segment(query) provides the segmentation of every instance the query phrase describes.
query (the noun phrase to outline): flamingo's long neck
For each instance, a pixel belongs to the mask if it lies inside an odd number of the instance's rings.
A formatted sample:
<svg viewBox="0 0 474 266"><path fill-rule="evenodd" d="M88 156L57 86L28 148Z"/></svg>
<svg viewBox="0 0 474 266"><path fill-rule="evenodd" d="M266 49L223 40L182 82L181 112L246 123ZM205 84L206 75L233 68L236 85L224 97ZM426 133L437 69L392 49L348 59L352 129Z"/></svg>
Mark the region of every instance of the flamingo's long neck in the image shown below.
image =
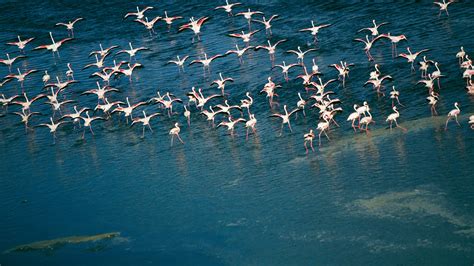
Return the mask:
<svg viewBox="0 0 474 266"><path fill-rule="evenodd" d="M56 44L53 37L51 31L50 33L50 37L52 41L53 45L55 45Z"/></svg>

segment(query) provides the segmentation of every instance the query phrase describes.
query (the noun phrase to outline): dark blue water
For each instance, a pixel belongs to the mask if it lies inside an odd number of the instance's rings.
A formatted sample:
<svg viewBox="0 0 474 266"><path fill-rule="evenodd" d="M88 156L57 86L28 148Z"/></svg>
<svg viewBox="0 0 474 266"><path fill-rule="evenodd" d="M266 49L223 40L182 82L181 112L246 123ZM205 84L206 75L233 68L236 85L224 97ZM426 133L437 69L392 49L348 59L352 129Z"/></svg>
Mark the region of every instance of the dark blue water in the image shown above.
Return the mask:
<svg viewBox="0 0 474 266"><path fill-rule="evenodd" d="M66 245L49 250L0 254L0 265L86 265L203 264L274 265L375 264L473 265L474 259L473 132L468 126L466 117L474 112L473 97L468 97L455 54L462 45L468 53L474 51L472 20L473 1L460 1L450 6L450 16L438 16L438 9L429 1L407 1L368 3L329 3L250 1L238 10L249 8L281 16L273 25L272 42L285 38L287 42L278 47L276 62L295 62L297 58L284 52L300 46L304 49L314 47L311 35L297 31L310 25L310 20L333 25L320 31L317 51L306 56L305 63L310 67L312 57L316 59L325 80L337 77L337 72L327 66L343 60L356 64L344 89L336 82L328 88L336 92L345 111L335 119L342 125L330 132L331 141L323 140L322 148L305 156L302 136L317 124L317 111L307 111L308 117L292 120L293 134L287 130L279 137L280 121L268 118L271 113L266 96L257 94L270 74L282 86L277 101L295 107L298 92L306 93L295 76L302 70L291 70L288 84L277 70L272 70L268 54L263 51L249 52L241 66L234 55L213 61L211 74L204 77L202 67L193 65L180 74L175 66L164 64L176 56L224 53L242 41L224 36L228 33L249 29L243 17L229 17L222 11L212 11L221 2L183 1L135 2L57 1L29 2L3 1L0 7L0 43L11 41L18 35L38 38L26 50L27 59L15 64L22 69L37 69L65 79L66 64L70 62L80 83L70 86L63 94L66 98L78 100L80 106L94 107L98 100L92 96L79 96L82 91L95 87L95 79L88 78L94 69L80 71L83 66L95 60L86 56L99 45L146 46L152 50L138 55L136 60L145 66L135 72L132 83L125 78L111 82L122 92L109 95L110 99L137 102L168 91L183 99L192 86L201 87L206 95L219 92L208 85L221 73L236 80L226 87L230 103L238 103L249 90L256 100L251 109L258 119L257 134L245 142L245 129L239 124L234 139L222 128L212 129L193 107L190 128L182 126L183 145L170 146L168 132L176 121L186 125L181 106L176 108L180 115L162 116L152 122L153 132L141 138L141 127L131 128L117 118L94 124L95 136L86 135L86 141L81 140L81 133L70 125L60 128L55 146L47 129L38 128L26 134L17 117L9 114L0 118L0 251L22 244L70 236L120 232L120 237L109 240ZM370 87L362 87L374 65L368 62L360 44L352 41L360 28L369 26L372 20L391 22L379 31L406 35L410 41L398 46L401 53L408 44L414 51L429 48L428 58L439 62L443 74L438 111L442 117L432 118L426 100L426 89L417 84L419 73L413 74L405 60L391 58L389 41L378 42L371 51L383 73L392 75L402 103L400 122L409 129L407 133L386 130L385 117L391 113L391 99L378 96ZM122 19L124 14L135 9L136 5L152 5L156 8L146 13L150 18L165 13L189 17L211 16L211 20L203 26L201 42L191 43L192 31L176 34L180 20L169 30L160 22L153 37L139 24ZM354 103L360 104L369 101L376 124L371 135L354 134L346 118ZM45 51L31 51L32 47L50 42L48 32L52 31L57 41L67 36L65 29L54 27L54 23L84 16L75 28L75 39L60 49L60 60ZM461 127L451 124L448 131L443 129L444 118L457 100L462 108ZM42 92L41 74L32 74L24 84L29 96ZM33 103L32 110L48 115L34 118L31 125L49 121L50 107L40 102ZM15 80L0 89L8 96L22 92L19 84ZM267 37L262 30L252 40L251 45L264 44ZM18 54L14 48L3 45L2 53ZM147 106L136 111L156 112L156 106ZM8 67L0 67L0 77L8 74ZM111 66L113 56L105 61ZM9 113L19 108L11 106Z"/></svg>

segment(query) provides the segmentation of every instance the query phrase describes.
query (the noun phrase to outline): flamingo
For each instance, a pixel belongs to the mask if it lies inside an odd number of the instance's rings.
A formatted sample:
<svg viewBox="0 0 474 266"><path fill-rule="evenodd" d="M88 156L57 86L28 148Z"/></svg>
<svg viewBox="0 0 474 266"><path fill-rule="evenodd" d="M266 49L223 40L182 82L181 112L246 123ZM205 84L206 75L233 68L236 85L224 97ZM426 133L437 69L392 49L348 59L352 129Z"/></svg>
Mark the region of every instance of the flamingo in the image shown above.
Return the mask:
<svg viewBox="0 0 474 266"><path fill-rule="evenodd" d="M168 26L168 28L169 30L171 26L173 22L173 21L184 18L181 16L173 16L169 17L167 11L164 11L165 16L161 18L161 19L165 21L165 22Z"/></svg>
<svg viewBox="0 0 474 266"><path fill-rule="evenodd" d="M72 80L67 80L63 82L62 83L57 75L56 77L56 83L48 83L45 85L45 89L47 87L52 87L50 86L56 87L61 91L63 90L71 84L74 84L79 82L80 81Z"/></svg>
<svg viewBox="0 0 474 266"><path fill-rule="evenodd" d="M143 47L133 48L133 47L130 41L129 44L128 42L130 48L129 50L125 49L121 50L116 53L116 55L120 54L125 53L129 54L130 60L130 61L136 56L137 52L146 50L150 50L149 48Z"/></svg>
<svg viewBox="0 0 474 266"><path fill-rule="evenodd" d="M66 42L72 40L72 38L66 38L56 42L55 41L51 32L49 32L50 37L52 41L52 44L48 45L42 45L37 47L32 50L35 50L44 49L52 51L54 57L54 55L55 51L58 55L59 58L59 48Z"/></svg>
<svg viewBox="0 0 474 266"><path fill-rule="evenodd" d="M407 47L408 54L404 53L399 54L399 55L397 56L402 57L408 60L408 63L411 63L411 67L412 71L415 71L414 64L415 61L418 55L425 52L429 51L429 49L424 49L419 51L415 53L412 53L410 49L410 47Z"/></svg>
<svg viewBox="0 0 474 266"><path fill-rule="evenodd" d="M85 128L88 127L92 135L94 135L94 133L92 129L92 122L96 120L106 120L105 118L96 116L97 117L90 117L88 111L86 111L86 117L84 117L80 116L79 118L83 120L83 124L84 130L83 129L82 139L84 139L85 135Z"/></svg>
<svg viewBox="0 0 474 266"><path fill-rule="evenodd" d="M148 116L147 115L145 111L142 111L143 115L143 117L133 119L130 127L131 127L137 123L142 123L142 138L144 138L145 131L145 127L148 126L148 127L152 133L153 131L150 124L150 120L154 117L158 116L161 113L154 113Z"/></svg>
<svg viewBox="0 0 474 266"><path fill-rule="evenodd" d="M124 19L130 16L134 16L138 19L143 19L144 17L144 13L148 10L150 10L154 8L149 6L148 6L141 10L140 10L138 6L136 8L137 12L131 12L127 13L124 17Z"/></svg>
<svg viewBox="0 0 474 266"><path fill-rule="evenodd" d="M234 129L237 123L238 124L240 122L245 122L247 121L243 118L239 118L234 120L233 121L229 115L228 120L229 121L224 121L218 124L217 127L218 128L222 126L226 126L228 131L232 132L231 133L231 136L234 136Z"/></svg>
<svg viewBox="0 0 474 266"><path fill-rule="evenodd" d="M7 58L8 59L0 59L0 63L4 64L4 65L8 66L10 72L11 72L11 68L14 62L19 59L27 57L22 55L21 55L11 58L10 57L8 53L6 54Z"/></svg>
<svg viewBox="0 0 474 266"><path fill-rule="evenodd" d="M268 95L265 97L269 98L269 103L272 108L273 105L273 97L275 96L279 96L273 91L277 88L281 88L282 87L281 85L277 85L272 81L271 77L268 77L268 81L264 86L264 87L260 92L260 94L265 93Z"/></svg>
<svg viewBox="0 0 474 266"><path fill-rule="evenodd" d="M439 96L433 91L431 91L429 96L426 98L430 106L432 116L433 115L437 115L436 106L437 103L439 99Z"/></svg>
<svg viewBox="0 0 474 266"><path fill-rule="evenodd" d="M120 69L118 73L129 77L129 80L131 83L132 79L132 75L135 68L140 68L144 66L140 65L142 64L136 63L132 65L128 64L128 69Z"/></svg>
<svg viewBox="0 0 474 266"><path fill-rule="evenodd" d="M37 72L37 70L29 70L23 73L21 72L19 68L17 68L18 74L10 74L5 77L5 79L17 79L21 86L21 88L23 88L23 84L27 76L33 73Z"/></svg>
<svg viewBox="0 0 474 266"><path fill-rule="evenodd" d="M318 41L317 34L318 34L320 29L325 28L331 26L331 24L329 24L315 25L313 20L311 20L311 25L313 26L309 28L305 28L298 31L303 32L307 31L311 32L311 35L314 36L314 42L316 43Z"/></svg>
<svg viewBox="0 0 474 266"><path fill-rule="evenodd" d="M372 79L368 80L364 85L365 86L369 84L372 84L374 89L376 89L378 95L382 94L382 96L386 95L381 91L383 81L386 80L393 80L393 79L390 75L386 75L379 79L380 78Z"/></svg>
<svg viewBox="0 0 474 266"><path fill-rule="evenodd" d="M393 122L395 123L396 127L398 127L402 129L403 131L407 131L407 129L403 127L398 124L397 119L398 119L400 115L398 111L396 106L393 106L392 108L394 112L395 113L392 113L387 117L386 122L389 122L390 124L390 130L392 130L392 126Z"/></svg>
<svg viewBox="0 0 474 266"><path fill-rule="evenodd" d="M392 36L391 33L386 33L388 34L380 34L380 38L387 38L391 41L392 51L392 57L394 58L397 53L397 45L400 41L404 40L407 41L407 37L404 35Z"/></svg>
<svg viewBox="0 0 474 266"><path fill-rule="evenodd" d="M219 73L219 75L220 79L214 80L210 85L216 84L218 87L218 89L220 89L223 96L225 95L224 91L225 87L225 83L228 82L234 82L234 79L230 78L223 78L222 73Z"/></svg>
<svg viewBox="0 0 474 266"><path fill-rule="evenodd" d="M354 130L355 133L356 131L355 124L355 120L360 120L360 114L357 110L358 106L359 105L355 104L354 103L353 108L355 112L352 112L348 117L346 121L351 121L351 125Z"/></svg>
<svg viewBox="0 0 474 266"><path fill-rule="evenodd" d="M441 12L444 11L446 12L447 16L449 16L448 8L449 4L453 3L454 2L453 0L449 0L447 3L446 0L443 0L443 2L436 2L436 1L433 3L439 6L439 12L438 16L439 18L441 16Z"/></svg>
<svg viewBox="0 0 474 266"><path fill-rule="evenodd" d="M205 116L207 121L211 121L212 125L213 128L214 126L215 116L220 113L222 112L220 111L215 112L212 106L210 106L209 109L211 111L205 110L201 111L200 115L201 114Z"/></svg>
<svg viewBox="0 0 474 266"><path fill-rule="evenodd" d="M17 36L18 42L8 42L7 45L17 46L21 53L24 49L28 43L29 43L35 39L34 37L25 39L26 40L21 40L20 36Z"/></svg>
<svg viewBox="0 0 474 266"><path fill-rule="evenodd" d="M42 127L40 126L48 127L53 136L53 144L55 144L56 136L56 132L59 126L63 124L67 123L67 121L60 121L56 123L54 122L52 117L50 117L50 120L51 124L45 123L40 124L35 127Z"/></svg>
<svg viewBox="0 0 474 266"><path fill-rule="evenodd" d="M251 11L249 7L248 10L244 12L237 13L236 16L244 16L245 20L246 18L247 20L250 28L251 19L252 21L252 16L256 15L257 14L263 15L264 13L260 11Z"/></svg>
<svg viewBox="0 0 474 266"><path fill-rule="evenodd" d="M105 58L108 54L109 55L112 50L117 48L120 46L114 45L109 47L105 49L103 47L101 43L99 43L100 50L92 51L89 55L89 57L93 55L97 55L101 57L101 58Z"/></svg>
<svg viewBox="0 0 474 266"><path fill-rule="evenodd" d="M249 131L252 130L253 134L256 134L256 127L257 119L256 119L254 114L250 114L249 112L249 120L247 120L245 124L246 130L246 140L248 140Z"/></svg>
<svg viewBox="0 0 474 266"><path fill-rule="evenodd" d="M203 69L205 70L207 68L210 73L210 65L212 61L218 58L223 57L226 55L218 54L208 58L206 53L204 53L204 59L193 60L189 65L193 65L194 64L199 63L203 65Z"/></svg>
<svg viewBox="0 0 474 266"><path fill-rule="evenodd" d="M183 72L185 72L184 68L184 64L185 62L189 57L190 56L185 56L182 58L181 59L179 55L176 56L177 60L171 60L166 63L168 64L172 64L170 63L177 65L178 67L179 73L181 70L182 68Z"/></svg>
<svg viewBox="0 0 474 266"><path fill-rule="evenodd" d="M25 132L27 132L29 128L28 125L29 125L29 121L33 115L41 115L41 113L37 112L31 112L25 113L25 110L22 110L22 112L13 112L12 114L18 115L21 119L21 122L24 123L25 128Z"/></svg>
<svg viewBox="0 0 474 266"><path fill-rule="evenodd" d="M314 135L313 129L310 129L309 133L304 134L304 145L306 152L307 155L309 151L307 145L307 143L309 143L312 150L314 153L313 140L315 137L315 133Z"/></svg>
<svg viewBox="0 0 474 266"><path fill-rule="evenodd" d="M358 32L366 31L370 31L372 36L376 36L379 35L378 28L383 25L389 24L388 22L384 22L377 25L375 20L372 20L373 27L361 28L363 29L358 30Z"/></svg>
<svg viewBox="0 0 474 266"><path fill-rule="evenodd" d="M234 3L229 3L228 0L226 0L226 5L218 6L213 9L217 10L220 9L224 9L225 12L228 13L228 16L232 16L232 8L238 5L240 5L242 4L238 2Z"/></svg>
<svg viewBox="0 0 474 266"><path fill-rule="evenodd" d="M367 134L369 130L368 128L369 124L374 123L376 122L374 120L373 122L372 114L371 116L370 110L366 109L368 110L366 111L368 115L364 117L360 120L359 125L361 130L365 130ZM362 128L363 125L365 125L365 129Z"/></svg>
<svg viewBox="0 0 474 266"><path fill-rule="evenodd" d="M303 65L304 59L305 54L312 51L316 51L316 49L312 48L305 51L304 52L302 51L300 45L299 47L298 45L297 50L288 50L287 53L292 53L298 56L297 57L298 62Z"/></svg>
<svg viewBox="0 0 474 266"><path fill-rule="evenodd" d="M233 33L227 35L230 37L239 38L243 39L241 40L248 45L250 41L250 38L255 34L261 30L253 30L255 31L250 31L247 33L246 33L243 31L240 32L242 33Z"/></svg>
<svg viewBox="0 0 474 266"><path fill-rule="evenodd" d="M50 80L51 76L49 75L47 70L45 70L44 75L42 77L43 84L46 85L49 80Z"/></svg>
<svg viewBox="0 0 474 266"><path fill-rule="evenodd" d="M268 46L262 45L257 46L256 45L255 50L263 49L267 50L271 60L274 61L274 57L277 45L280 45L278 44L288 41L285 39L283 39L278 41L273 45L272 46L270 40L267 40Z"/></svg>
<svg viewBox="0 0 474 266"><path fill-rule="evenodd" d="M241 100L241 104L240 107L242 108L246 108L248 112L248 113L250 117L250 107L253 103L253 99L250 95L250 92L246 92L246 95L247 99L245 99Z"/></svg>
<svg viewBox="0 0 474 266"><path fill-rule="evenodd" d="M262 20L255 20L257 19L252 20L252 21L263 24L265 27L266 33L270 35L272 35L271 27L272 27L271 23L273 19L274 19L280 16L278 15L273 15L269 18L271 19L266 20L265 16L263 16Z"/></svg>
<svg viewBox="0 0 474 266"><path fill-rule="evenodd" d="M73 123L77 123L80 122L81 116L83 112L91 110L92 109L84 107L78 110L76 104L74 107L73 105L74 113L71 113L63 115L60 119L60 120L65 119L67 118L72 119Z"/></svg>
<svg viewBox="0 0 474 266"><path fill-rule="evenodd" d="M237 109L241 111L241 107L238 105L230 105L228 104L228 100L225 100L224 103L224 105L220 104L216 105L215 107L219 108L219 113L226 113L230 118L231 116L230 110L231 111L233 109Z"/></svg>
<svg viewBox="0 0 474 266"><path fill-rule="evenodd" d="M319 130L318 138L319 142L319 147L321 147L321 134L322 136L323 132L329 141L330 139L328 135L327 132L329 129L330 124L326 117L324 115L323 117L323 121L318 123L317 126L317 130Z"/></svg>
<svg viewBox="0 0 474 266"><path fill-rule="evenodd" d="M187 29L193 30L194 34L192 41L194 44L194 39L196 35L199 41L200 39L200 34L202 25L209 20L209 17L204 17L200 18L197 20L193 19L195 18L193 17L190 18L190 23L185 24L179 27L178 33Z"/></svg>
<svg viewBox="0 0 474 266"><path fill-rule="evenodd" d="M346 62L340 61L340 64L333 64L329 66L332 67L336 69L339 73L338 75L340 80L341 79L342 79L343 87L345 87L345 82L346 76L348 77L349 75L350 67L355 65L351 63L349 64Z"/></svg>
<svg viewBox="0 0 474 266"><path fill-rule="evenodd" d="M404 106L404 105L400 103L399 98L400 92L394 88L396 87L394 86L392 86L392 91L390 91L390 97L392 100L392 107L396 105L395 104L394 100L396 100L399 105Z"/></svg>
<svg viewBox="0 0 474 266"><path fill-rule="evenodd" d="M465 50L464 52L464 48L462 45L460 48L460 51L456 54L456 58L460 59L459 60L459 61L460 66L466 54Z"/></svg>
<svg viewBox="0 0 474 266"><path fill-rule="evenodd" d="M143 25L146 29L150 31L150 35L151 33L155 33L154 29L154 25L160 20L163 18L159 16L157 16L154 18L150 21L149 22L148 17L145 17L145 20L139 19L135 19L134 21L139 23Z"/></svg>
<svg viewBox="0 0 474 266"><path fill-rule="evenodd" d="M120 104L111 112L113 113L118 112L122 112L124 115L126 119L127 124L128 122L128 117L132 117L130 118L133 119L133 110L143 105L148 104L145 102L139 102L135 104L131 105L127 96L126 99L127 105L126 107L122 107Z"/></svg>
<svg viewBox="0 0 474 266"><path fill-rule="evenodd" d="M70 63L67 63L67 66L68 70L66 72L66 76L68 79L68 80L72 79L70 80L74 80L74 72L72 68Z"/></svg>
<svg viewBox="0 0 474 266"><path fill-rule="evenodd" d="M76 19L75 19L66 23L56 23L55 26L64 26L66 27L68 31L68 35L70 34L71 37L74 37L74 24L78 22L79 21L83 20L83 18L78 18Z"/></svg>
<svg viewBox="0 0 474 266"><path fill-rule="evenodd" d="M430 64L434 64L434 61L425 59L427 58L425 57L427 56L423 56L423 61L420 61L419 64L420 65L419 69L421 72L421 76L422 78L426 78L428 75L427 76L428 69Z"/></svg>
<svg viewBox="0 0 474 266"><path fill-rule="evenodd" d="M289 80L288 73L291 68L296 67L301 67L301 64L297 64L295 63L287 65L286 64L284 60L281 65L276 65L273 67L272 68L278 67L281 68L283 76L287 82Z"/></svg>
<svg viewBox="0 0 474 266"><path fill-rule="evenodd" d="M236 50L229 50L224 54L227 55L232 54L236 54L238 57L241 64L243 63L243 59L242 58L244 54L247 50L255 48L252 46L248 46L242 49L239 49L238 45L236 43L235 48L236 46Z"/></svg>
<svg viewBox="0 0 474 266"><path fill-rule="evenodd" d="M169 135L171 135L171 146L173 146L174 135L175 136L176 136L181 143L184 144L184 142L181 138L179 134L180 132L180 128L178 123L177 122L173 125L175 126L169 131Z"/></svg>
<svg viewBox="0 0 474 266"><path fill-rule="evenodd" d="M280 114L278 113L270 115L270 117L277 117L282 119L281 127L280 132L280 137L282 134L283 128L285 124L288 124L288 128L290 129L290 132L293 132L291 126L290 119L291 115L297 112L298 111L300 111L300 109L296 109L288 113L286 104L285 106L284 104L284 109L285 113L284 114Z"/></svg>
<svg viewBox="0 0 474 266"><path fill-rule="evenodd" d="M375 42L383 37L379 36L378 36L370 40L369 39L368 35L367 34L365 40L358 38L354 39L354 41L356 41L361 42L365 44L364 50L367 56L369 61L374 61L374 59L371 54L370 51L370 50Z"/></svg>
<svg viewBox="0 0 474 266"><path fill-rule="evenodd" d="M454 105L455 109L452 110L448 113L445 128L445 130L447 130L447 126L449 121L454 117L455 120L458 125L461 126L458 121L458 115L460 114L461 110L460 110L458 102L455 102Z"/></svg>
<svg viewBox="0 0 474 266"><path fill-rule="evenodd" d="M183 115L186 119L188 124L189 127L190 125L190 118L191 114L189 110L187 109L186 105L183 105L184 109Z"/></svg>

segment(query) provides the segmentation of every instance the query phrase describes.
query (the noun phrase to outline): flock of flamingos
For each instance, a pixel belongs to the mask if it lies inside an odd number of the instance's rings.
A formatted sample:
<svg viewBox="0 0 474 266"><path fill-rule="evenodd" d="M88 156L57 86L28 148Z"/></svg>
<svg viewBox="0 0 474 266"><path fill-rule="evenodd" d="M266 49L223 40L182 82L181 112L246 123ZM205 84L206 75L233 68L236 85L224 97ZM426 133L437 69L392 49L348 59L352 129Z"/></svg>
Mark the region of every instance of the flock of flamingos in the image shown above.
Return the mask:
<svg viewBox="0 0 474 266"><path fill-rule="evenodd" d="M190 126L192 112L201 113L214 128L214 119L219 118L218 127L225 127L233 137L237 124L242 123L246 129L246 138L257 131L257 118L251 110L254 99L251 92L246 92L246 97L238 103L229 103L225 89L226 83L235 81L221 74L211 85L216 85L221 92L205 96L200 88L193 87L187 94L187 102L168 92L162 95L158 91L156 96L146 101L130 102L128 97L123 101L109 101L109 95L119 91L110 85L110 81L123 77L129 78L131 83L134 71L142 66L136 59L137 54L149 50L144 47L135 47L129 42L129 47L118 51L118 46L103 48L101 44L99 50L90 53L96 61L83 67L98 70L90 76L97 79L97 88L83 91L81 95L95 95L99 101L95 107L80 107L74 104L79 100L67 99L61 93L73 84L79 82L74 79L74 71L71 64L67 64L66 80L50 76L47 70L42 70L45 93L32 96L26 93L23 84L30 75L41 71L31 69L23 71L14 67L15 62L25 59L30 43L35 39L18 36L16 40L6 44L16 46L21 54L13 58L8 55L0 62L9 68L10 72L0 83L0 88L15 80L21 85L22 94L8 96L1 94L0 102L7 113L10 105L19 106L18 110L7 114L18 115L25 127L26 132L32 128L28 125L32 117L46 115L33 111L41 99L52 108L48 123L40 123L32 127L47 127L55 140L57 131L66 123L74 123L74 128L82 126L82 139L87 130L94 134L92 126L100 120L110 120L114 116L124 116L126 121L132 125L142 124L142 138L147 127L152 132L151 120L159 115L175 117L177 122L182 115ZM247 9L234 14L234 9L241 7L242 3L230 3L226 0L226 5L215 7L216 11L223 10L230 16L240 16L247 20L249 28L247 32L229 33L227 36L242 39L243 49L236 45L235 50L230 50L225 53L211 56L203 53L202 58L190 61L188 56L176 56L176 60L170 60L168 64L175 64L181 72L188 65L199 64L209 73L212 62L226 56L235 55L241 62L249 51L267 50L274 68L280 68L285 80L289 79L289 69L298 68L303 71L296 78L301 79L307 95L298 94L299 99L292 110L288 105L283 105L283 112L270 114L281 122L280 136L285 126L292 132L291 119L299 112L306 117L305 108L308 106L319 109L319 118L316 128L303 135L306 154L310 149L314 151L313 142L317 133L320 146L323 133L329 140L329 130L339 126L334 117L342 112L334 92L325 89L330 83L341 82L344 87L353 64L346 62L330 65L338 72L339 80L323 81L317 64L313 58L311 66L307 67L304 62L305 55L316 49L302 50L301 47L286 52L296 55L296 63L288 64L274 64L276 47L285 40L253 46L249 45L253 36L263 30L268 37L272 35L272 23L279 15L265 16L263 12ZM379 29L386 23L377 24L374 19L371 26L358 30L361 34L366 33L365 37L353 40L361 43L369 61L374 61L370 51L372 47L378 40L387 39L392 43L392 57L400 57L409 63L413 73L418 66L421 75L421 82L427 89L427 102L432 114L437 115L436 106L439 99L440 79L443 75L437 63L427 58L428 49L413 52L408 46L405 53L397 53L397 45L408 38L404 35L395 35L380 33ZM144 13L155 8L149 6L142 9L137 7L135 12L126 13L125 17L143 25L152 34L157 23L163 21L169 28L178 21L183 20L182 16L171 16L165 11L163 17L159 16L149 19ZM347 118L354 131L369 132L369 127L374 121L369 103L353 104L353 110ZM50 31L51 43L33 48L33 50L48 50L59 57L59 49L73 39L76 23L81 24L82 17L65 23L57 23L56 26L64 26L68 32L68 37L57 42ZM468 94L474 95L474 67L468 55L462 47L456 54L465 79ZM398 122L400 115L398 106L403 106L398 99L400 92L393 86L389 93L393 112L384 119L392 131L393 126L406 131ZM377 95L384 97L384 82L392 79L391 75L382 75L379 64L374 64L374 68L365 84L373 87ZM199 41L201 37L201 28L208 22L209 17L191 18L188 23L179 26L178 32L190 31L194 33L192 41ZM271 110L275 106L274 97L279 95L275 91L282 87L269 77L266 83L259 93L267 96ZM328 24L318 25L311 21L308 28L300 29L301 34L310 33L314 42L318 42L318 31L332 25ZM452 119L459 125L458 117L461 112L460 107L456 101L453 109L447 114L446 127ZM169 132L172 146L175 137L182 143L180 123L176 122ZM105 60L112 54L128 54L128 60L106 65ZM439 15L449 15L448 7L453 1L446 1L433 3L439 6ZM139 108L152 104L157 105L160 112L149 114ZM177 113L173 112L174 106L182 104L182 112ZM474 115L471 115L468 122L474 130ZM261 29L251 30L253 25L261 25Z"/></svg>

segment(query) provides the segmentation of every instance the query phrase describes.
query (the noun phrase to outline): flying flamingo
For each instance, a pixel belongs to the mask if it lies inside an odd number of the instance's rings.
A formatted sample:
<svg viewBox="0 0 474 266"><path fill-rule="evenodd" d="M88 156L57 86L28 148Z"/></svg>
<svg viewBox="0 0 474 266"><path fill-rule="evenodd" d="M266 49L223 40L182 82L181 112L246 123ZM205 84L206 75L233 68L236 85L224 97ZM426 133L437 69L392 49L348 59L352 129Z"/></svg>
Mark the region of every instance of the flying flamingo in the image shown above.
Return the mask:
<svg viewBox="0 0 474 266"><path fill-rule="evenodd" d="M424 49L419 51L415 53L412 53L409 47L407 47L408 54L404 53L399 54L399 55L397 56L402 57L408 60L408 63L411 63L411 67L412 71L415 71L414 64L415 61L418 55L424 52L426 52L430 50L428 49Z"/></svg>
<svg viewBox="0 0 474 266"><path fill-rule="evenodd" d="M194 39L196 35L199 41L200 40L200 36L201 28L204 23L209 20L209 17L204 17L200 18L197 20L194 19L194 17L190 17L190 22L181 26L180 27L178 31L179 32L189 29L193 31L194 33L194 35L192 41L194 44Z"/></svg>
<svg viewBox="0 0 474 266"><path fill-rule="evenodd" d="M10 73L11 71L11 67L16 60L27 57L22 55L21 55L11 58L10 57L8 53L6 54L7 58L8 59L0 59L0 63L4 64L4 65L8 66Z"/></svg>
<svg viewBox="0 0 474 266"><path fill-rule="evenodd" d="M142 111L143 115L143 117L133 119L130 127L131 127L137 123L142 123L142 138L144 138L145 131L145 127L148 126L148 127L152 133L153 131L150 124L151 117L152 118L157 116L161 113L154 113L148 116L147 115L145 111Z"/></svg>
<svg viewBox="0 0 474 266"><path fill-rule="evenodd" d="M283 114L278 114L280 113L270 115L270 117L277 117L282 119L281 127L280 132L280 137L282 134L284 125L287 124L288 124L288 128L290 129L290 132L293 132L291 126L290 119L291 115L297 112L298 111L300 111L300 109L296 109L288 113L286 104L285 106L284 104L284 109L285 113Z"/></svg>
<svg viewBox="0 0 474 266"><path fill-rule="evenodd" d="M439 12L438 17L442 16L441 15L441 12L444 11L446 12L447 16L449 16L448 8L449 4L453 3L454 2L453 0L449 0L447 3L446 0L443 0L443 2L434 2L434 4L438 5L440 9Z"/></svg>
<svg viewBox="0 0 474 266"><path fill-rule="evenodd" d="M380 39L382 38L382 36L378 36L370 40L369 39L368 35L366 35L366 39L365 40L358 38L354 39L354 41L356 41L361 42L365 44L364 50L367 56L369 61L374 61L374 59L371 54L370 51L370 50L375 42Z"/></svg>
<svg viewBox="0 0 474 266"><path fill-rule="evenodd" d="M148 10L153 9L153 7L148 6L141 10L140 10L138 6L136 8L137 12L131 12L127 13L124 17L124 19L130 16L134 16L138 19L143 19L144 17L144 13Z"/></svg>
<svg viewBox="0 0 474 266"><path fill-rule="evenodd" d="M235 6L240 5L242 4L238 2L234 3L229 3L228 0L226 0L226 5L218 6L215 8L213 9L217 10L220 9L224 9L225 12L228 13L228 16L232 16L232 8Z"/></svg>
<svg viewBox="0 0 474 266"><path fill-rule="evenodd" d="M245 122L247 121L243 118L240 118L233 120L229 115L228 120L229 121L224 121L218 124L217 127L218 128L222 126L226 126L228 131L232 132L231 133L231 136L234 136L234 129L237 123L238 124L240 122Z"/></svg>
<svg viewBox="0 0 474 266"><path fill-rule="evenodd" d="M243 59L242 58L244 54L247 50L255 48L252 46L248 46L242 49L239 49L238 45L236 43L235 48L236 46L236 50L229 50L224 54L227 55L232 54L236 54L238 57L241 64L243 63Z"/></svg>
<svg viewBox="0 0 474 266"><path fill-rule="evenodd" d="M55 144L56 138L56 132L59 126L63 124L67 123L67 121L60 121L56 123L54 122L52 117L50 117L50 120L51 124L45 123L40 124L35 127L42 127L40 126L48 127L53 136L53 144Z"/></svg>
<svg viewBox="0 0 474 266"><path fill-rule="evenodd" d="M181 70L181 68L183 72L185 72L184 68L184 64L187 59L189 58L189 56L185 56L182 58L181 59L179 55L176 56L177 60L171 60L166 63L168 64L172 64L170 63L177 65L178 67L179 73Z"/></svg>
<svg viewBox="0 0 474 266"><path fill-rule="evenodd" d="M74 24L78 22L79 21L83 20L83 18L79 18L75 19L66 23L57 23L54 25L59 26L64 26L66 27L68 31L68 36L70 33L70 37L74 38Z"/></svg>
<svg viewBox="0 0 474 266"><path fill-rule="evenodd" d="M372 20L373 27L361 28L363 29L358 30L358 32L366 31L370 31L372 36L376 36L379 35L378 29L380 26L388 24L388 22L384 22L377 25L375 20Z"/></svg>
<svg viewBox="0 0 474 266"><path fill-rule="evenodd" d="M274 15L269 18L271 19L266 20L265 16L263 16L262 20L255 20L257 19L252 20L252 21L263 24L265 27L266 33L270 35L272 35L271 26L272 28L271 24L272 20L278 17L278 15Z"/></svg>
<svg viewBox="0 0 474 266"><path fill-rule="evenodd" d="M303 32L307 31L311 32L311 35L314 36L314 42L316 43L318 41L317 34L318 34L320 29L325 28L331 26L331 24L329 24L315 25L313 20L311 20L311 25L313 26L309 28L305 28L298 31Z"/></svg>
<svg viewBox="0 0 474 266"><path fill-rule="evenodd" d="M225 83L228 82L234 82L234 79L230 78L223 78L222 73L219 73L219 75L220 79L214 80L210 85L216 84L218 87L218 89L220 89L223 96L225 95L224 88L225 90Z"/></svg>
<svg viewBox="0 0 474 266"><path fill-rule="evenodd" d="M255 50L263 49L267 50L269 55L270 55L270 59L273 63L275 56L276 46L283 42L288 41L285 39L284 39L277 41L273 46L270 41L271 40L267 40L268 46L262 45L257 46L256 45Z"/></svg>
<svg viewBox="0 0 474 266"><path fill-rule="evenodd" d="M313 51L316 51L317 49L312 48L305 51L304 52L302 51L300 45L299 47L298 45L297 50L288 50L287 53L292 53L296 55L297 55L297 59L299 63L303 65L304 61L304 57L306 53Z"/></svg>
<svg viewBox="0 0 474 266"><path fill-rule="evenodd" d="M42 45L37 47L32 50L35 50L44 49L52 51L54 57L54 53L56 52L59 58L59 51L58 49L66 42L72 40L72 38L66 38L56 42L55 41L53 37L51 32L49 32L50 37L52 41L52 44L48 45Z"/></svg>
<svg viewBox="0 0 474 266"><path fill-rule="evenodd" d="M84 139L85 135L85 128L88 127L92 135L94 135L94 133L92 129L92 122L96 120L106 120L105 118L96 116L97 117L90 117L88 111L86 111L86 117L84 117L80 116L79 118L83 120L83 124L84 130L83 129L82 139Z"/></svg>
<svg viewBox="0 0 474 266"><path fill-rule="evenodd" d="M18 42L8 42L7 45L10 45L17 46L21 53L22 51L23 53L24 49L28 43L35 39L34 37L25 39L26 40L21 40L20 36L17 36L18 40Z"/></svg>

